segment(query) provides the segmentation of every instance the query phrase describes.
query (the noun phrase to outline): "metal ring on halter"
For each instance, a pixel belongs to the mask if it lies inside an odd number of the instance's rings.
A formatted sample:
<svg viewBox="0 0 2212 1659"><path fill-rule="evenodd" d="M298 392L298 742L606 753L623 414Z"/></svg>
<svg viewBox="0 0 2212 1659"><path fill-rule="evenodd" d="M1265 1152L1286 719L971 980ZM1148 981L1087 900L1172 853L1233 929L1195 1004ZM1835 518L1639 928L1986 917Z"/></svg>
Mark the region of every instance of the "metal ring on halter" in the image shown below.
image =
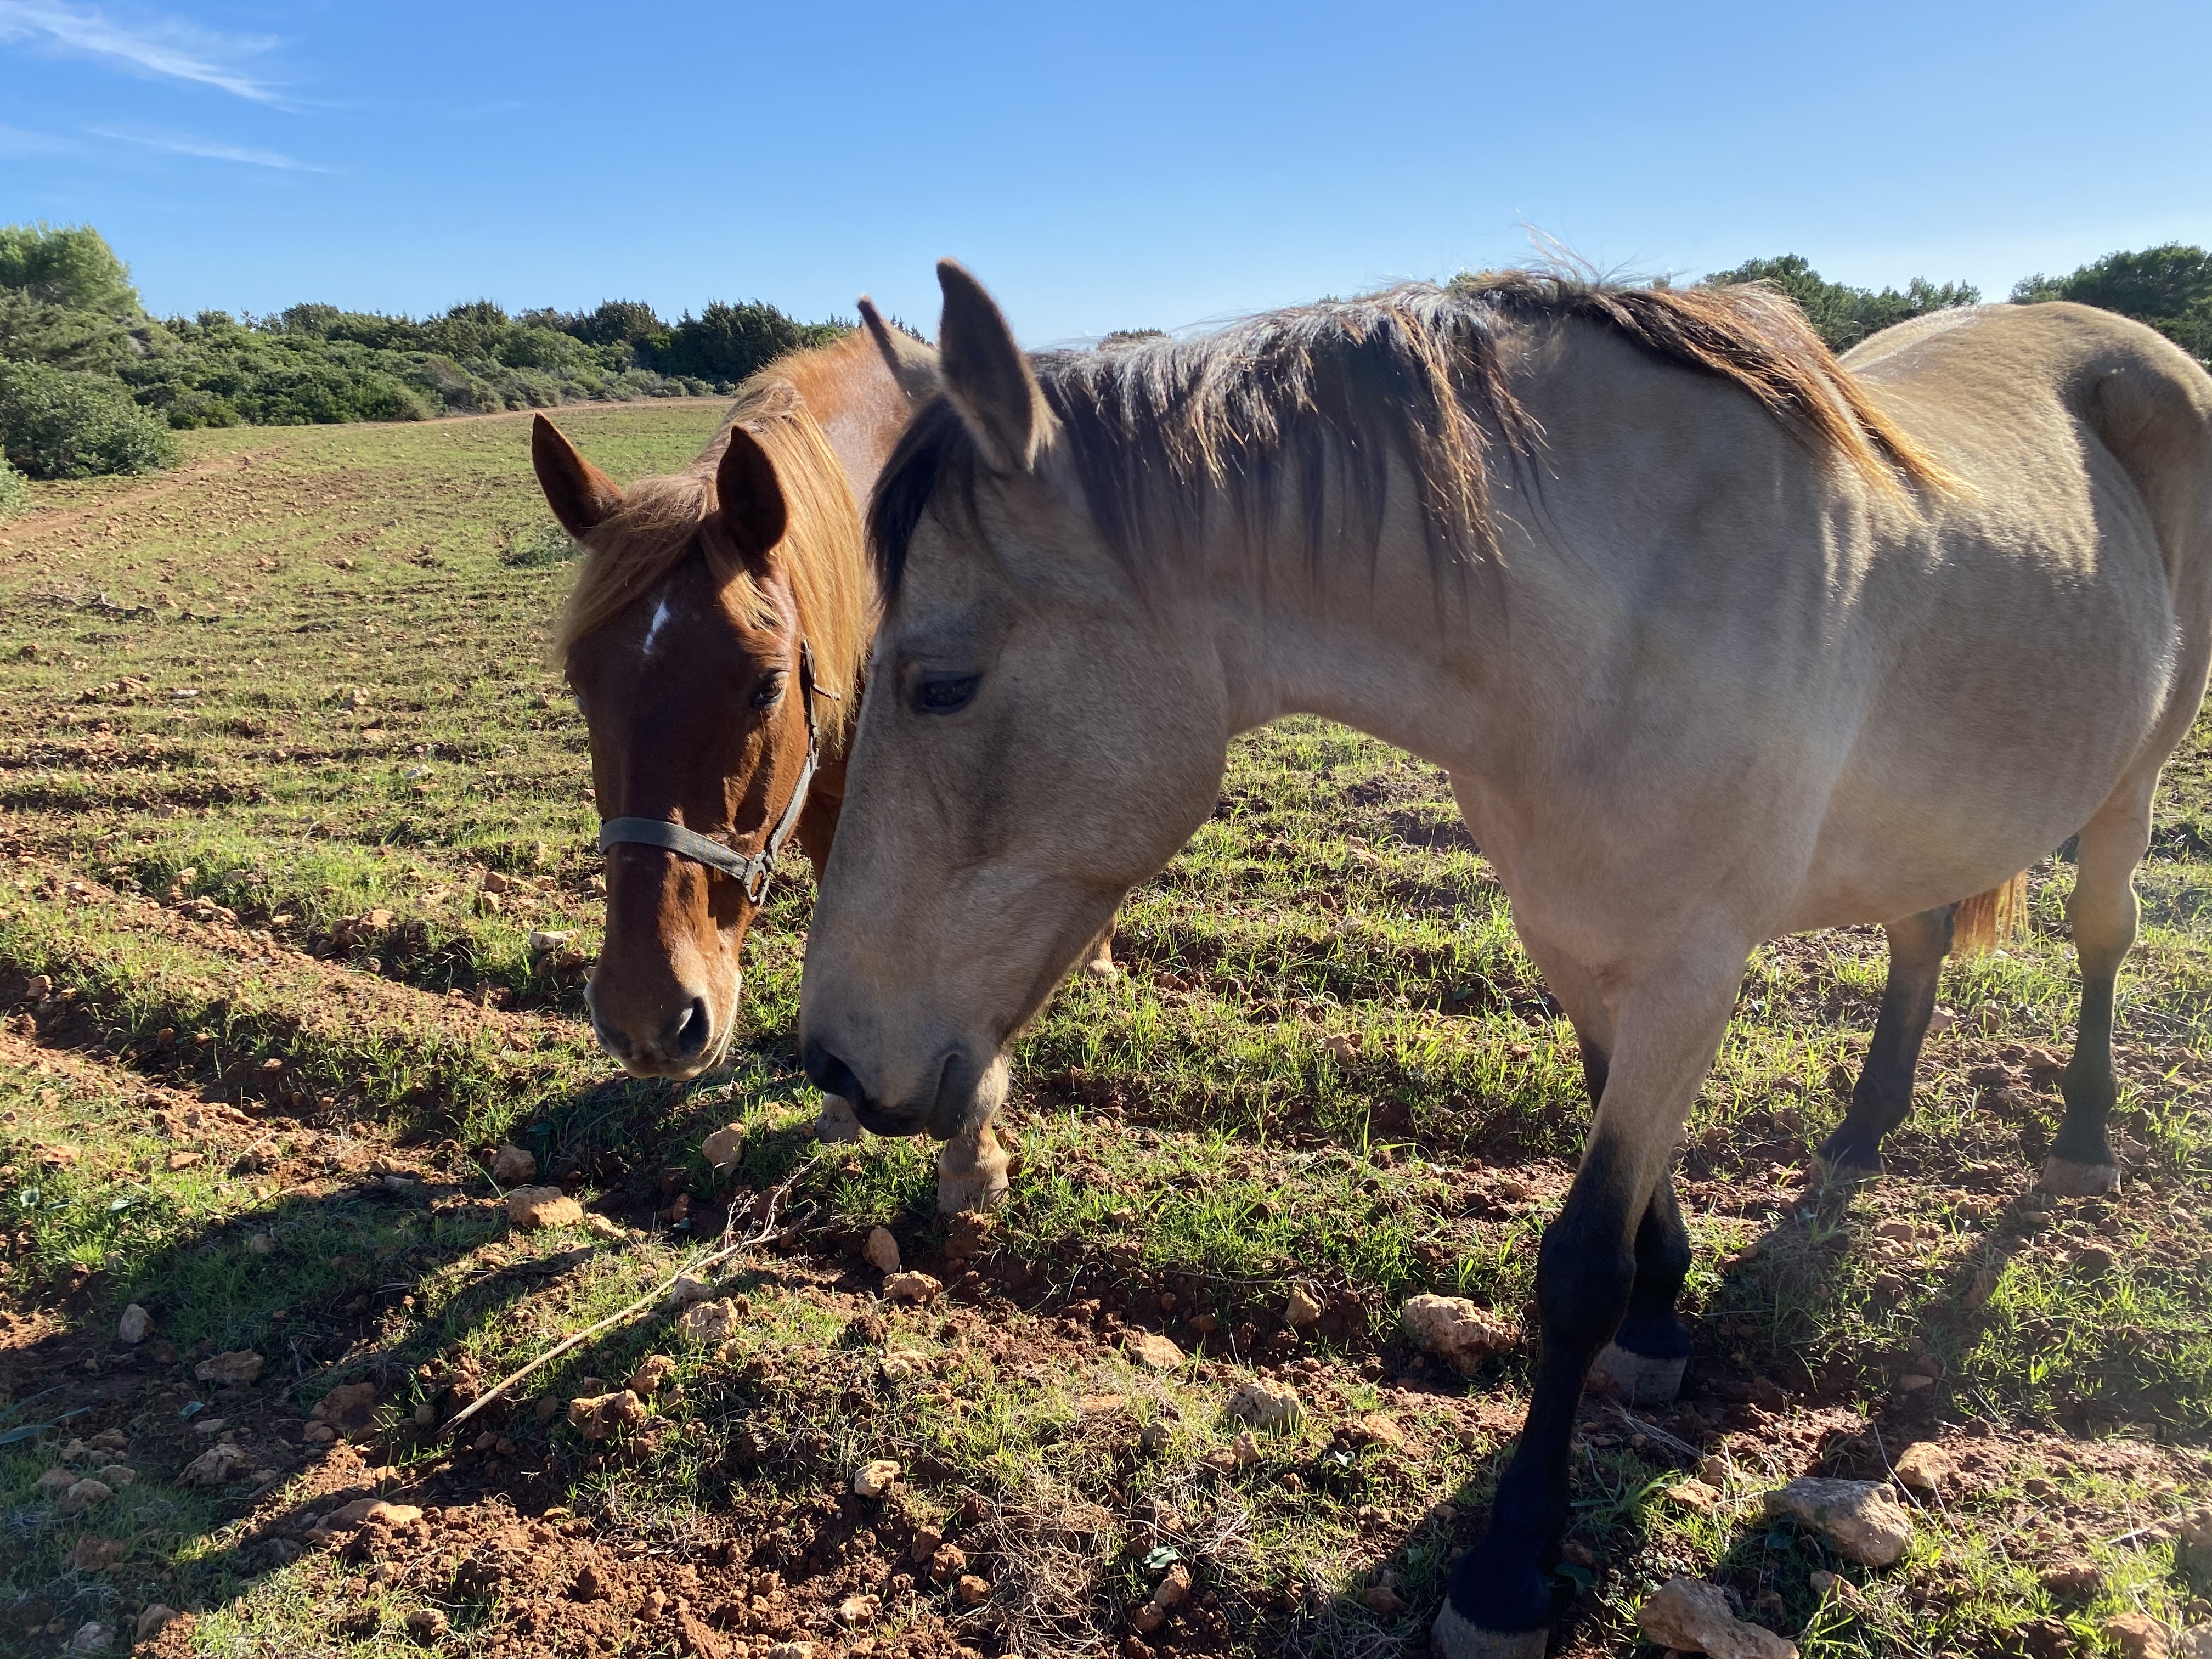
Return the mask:
<svg viewBox="0 0 2212 1659"><path fill-rule="evenodd" d="M807 734L807 752L802 769L785 811L766 837L759 854L744 856L710 836L661 818L620 817L602 821L598 837L598 848L603 854L617 844L641 844L661 848L740 881L747 902L757 908L763 902L782 850L799 823L817 765L818 751L813 665L810 647L802 641L799 656L801 699Z"/></svg>

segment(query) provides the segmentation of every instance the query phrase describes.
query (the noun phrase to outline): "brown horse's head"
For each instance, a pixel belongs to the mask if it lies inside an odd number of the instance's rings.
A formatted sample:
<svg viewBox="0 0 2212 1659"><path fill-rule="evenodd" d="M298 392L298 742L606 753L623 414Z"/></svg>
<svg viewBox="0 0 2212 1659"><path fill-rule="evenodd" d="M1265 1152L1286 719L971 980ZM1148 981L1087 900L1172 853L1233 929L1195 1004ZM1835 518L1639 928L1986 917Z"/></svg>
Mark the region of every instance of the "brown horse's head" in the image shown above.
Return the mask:
<svg viewBox="0 0 2212 1659"><path fill-rule="evenodd" d="M839 738L866 629L868 591L858 557L858 516L846 478L812 419L791 398L736 416L691 471L618 489L542 416L535 422L532 460L548 501L562 525L586 548L586 563L560 629L565 671L586 721L599 817L660 821L703 836L743 858L758 854L793 801L809 756L808 706L832 743ZM631 1074L686 1079L720 1061L732 1041L741 981L739 950L757 906L739 878L661 846L621 840L605 849L605 941L587 993L594 1031ZM811 645L819 695L811 700L802 682L802 645ZM802 821L799 837L818 862L827 840Z"/></svg>

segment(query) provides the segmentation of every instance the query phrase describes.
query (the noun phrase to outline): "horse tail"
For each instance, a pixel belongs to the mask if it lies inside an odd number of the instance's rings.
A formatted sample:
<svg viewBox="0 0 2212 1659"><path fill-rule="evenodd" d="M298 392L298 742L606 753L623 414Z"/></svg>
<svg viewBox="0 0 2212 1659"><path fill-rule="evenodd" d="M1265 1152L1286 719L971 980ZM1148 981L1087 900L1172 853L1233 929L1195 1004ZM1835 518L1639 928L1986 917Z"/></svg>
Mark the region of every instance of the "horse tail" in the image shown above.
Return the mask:
<svg viewBox="0 0 2212 1659"><path fill-rule="evenodd" d="M1960 957L1988 952L2019 937L2025 930L2027 912L2027 872L2023 871L1997 886L1962 901L1954 910L1950 955Z"/></svg>

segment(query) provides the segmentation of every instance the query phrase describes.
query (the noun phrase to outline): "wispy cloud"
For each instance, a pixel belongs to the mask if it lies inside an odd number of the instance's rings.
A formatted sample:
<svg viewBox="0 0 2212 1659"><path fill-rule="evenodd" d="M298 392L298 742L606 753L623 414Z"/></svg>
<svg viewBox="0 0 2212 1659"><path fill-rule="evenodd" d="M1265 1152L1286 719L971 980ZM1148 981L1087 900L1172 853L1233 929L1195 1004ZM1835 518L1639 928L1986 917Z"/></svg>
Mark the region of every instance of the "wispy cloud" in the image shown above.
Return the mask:
<svg viewBox="0 0 2212 1659"><path fill-rule="evenodd" d="M173 154L289 171L327 173L334 169L306 162L277 152L185 137L150 135L99 128L84 129L94 137L129 143Z"/></svg>
<svg viewBox="0 0 2212 1659"><path fill-rule="evenodd" d="M126 21L90 7L69 4L65 0L0 0L0 42L31 42L68 52L124 64L145 74L206 85L253 101L274 105L285 101L276 87L246 70L246 61L268 52L276 42L268 38L223 35L180 20L149 16Z"/></svg>
<svg viewBox="0 0 2212 1659"><path fill-rule="evenodd" d="M0 155L11 158L73 153L83 147L75 140L61 136L35 131L0 125Z"/></svg>

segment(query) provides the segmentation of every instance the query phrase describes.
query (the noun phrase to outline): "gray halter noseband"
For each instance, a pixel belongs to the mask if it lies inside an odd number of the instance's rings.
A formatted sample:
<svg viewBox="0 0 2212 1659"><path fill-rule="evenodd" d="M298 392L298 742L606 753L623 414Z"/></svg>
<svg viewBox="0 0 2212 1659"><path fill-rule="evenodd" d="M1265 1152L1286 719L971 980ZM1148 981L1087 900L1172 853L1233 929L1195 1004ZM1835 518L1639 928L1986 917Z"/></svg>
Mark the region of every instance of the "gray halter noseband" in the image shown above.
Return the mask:
<svg viewBox="0 0 2212 1659"><path fill-rule="evenodd" d="M641 844L662 848L740 881L747 901L757 907L762 903L782 850L799 823L817 765L818 752L813 665L810 648L802 641L799 657L799 683L807 735L806 758L789 802L757 854L748 857L737 853L708 836L659 818L622 817L602 821L597 846L603 854L618 843Z"/></svg>

